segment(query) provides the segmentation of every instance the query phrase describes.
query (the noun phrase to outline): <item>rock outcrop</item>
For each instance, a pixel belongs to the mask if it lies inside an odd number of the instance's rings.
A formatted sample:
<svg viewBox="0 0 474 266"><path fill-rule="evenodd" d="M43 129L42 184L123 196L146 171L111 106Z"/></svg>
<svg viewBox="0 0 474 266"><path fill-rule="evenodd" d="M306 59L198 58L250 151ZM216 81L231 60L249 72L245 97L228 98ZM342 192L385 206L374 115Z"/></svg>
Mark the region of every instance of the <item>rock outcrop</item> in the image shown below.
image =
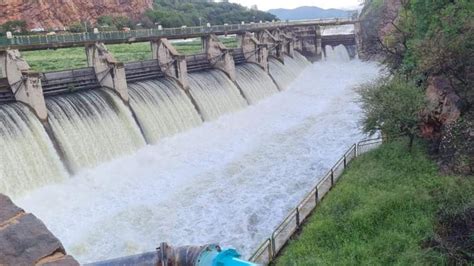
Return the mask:
<svg viewBox="0 0 474 266"><path fill-rule="evenodd" d="M67 255L61 243L46 227L39 219L19 208L6 196L0 194L0 265L47 265L51 266L56 265L74 266L79 265L75 259Z"/></svg>
<svg viewBox="0 0 474 266"><path fill-rule="evenodd" d="M95 23L98 17L105 15L126 16L130 18L138 20L147 9L152 8L153 0L100 0L98 1L84 0L0 0L0 24L13 20L25 20L30 29L39 28L47 29L51 28L60 30L75 22L82 21L87 21L91 23Z"/></svg>
<svg viewBox="0 0 474 266"><path fill-rule="evenodd" d="M424 122L421 129L423 137L428 139L435 140L440 138L441 129L443 125L450 125L455 123L461 115L461 99L455 92L449 81L445 78L440 76L433 76L428 79L428 87L425 92L428 106L424 113Z"/></svg>
<svg viewBox="0 0 474 266"><path fill-rule="evenodd" d="M380 43L388 41L387 36L394 32L396 23L399 17L399 13L403 5L402 0L393 0L389 1L383 1L379 4L366 4L360 15L361 23L361 29L362 45L361 50L363 58L369 58L378 56L381 50Z"/></svg>

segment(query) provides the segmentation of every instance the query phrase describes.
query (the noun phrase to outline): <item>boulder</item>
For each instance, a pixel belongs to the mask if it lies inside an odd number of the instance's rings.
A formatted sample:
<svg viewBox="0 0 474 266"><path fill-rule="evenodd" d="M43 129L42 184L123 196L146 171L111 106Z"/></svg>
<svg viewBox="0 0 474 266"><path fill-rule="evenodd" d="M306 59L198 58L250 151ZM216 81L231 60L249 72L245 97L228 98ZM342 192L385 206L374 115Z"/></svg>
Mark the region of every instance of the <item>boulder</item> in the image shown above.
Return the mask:
<svg viewBox="0 0 474 266"><path fill-rule="evenodd" d="M46 227L40 220L33 215L25 213L22 209L18 207L7 197L0 194L0 265L80 265L71 257L66 255L64 248L61 243Z"/></svg>
<svg viewBox="0 0 474 266"><path fill-rule="evenodd" d="M424 122L421 126L422 137L433 140L439 140L443 126L455 123L461 117L461 99L455 92L448 79L441 76L433 76L428 79L428 87L426 91L426 98L428 102L428 108L423 112Z"/></svg>

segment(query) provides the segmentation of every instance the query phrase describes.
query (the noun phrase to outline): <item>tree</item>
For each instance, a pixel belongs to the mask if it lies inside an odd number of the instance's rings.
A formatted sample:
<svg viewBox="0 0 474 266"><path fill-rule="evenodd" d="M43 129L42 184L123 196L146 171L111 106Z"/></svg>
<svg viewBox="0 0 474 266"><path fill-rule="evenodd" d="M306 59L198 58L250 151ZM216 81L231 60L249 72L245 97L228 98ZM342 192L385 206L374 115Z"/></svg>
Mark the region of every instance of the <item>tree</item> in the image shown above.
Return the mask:
<svg viewBox="0 0 474 266"><path fill-rule="evenodd" d="M209 22L213 25L221 25L225 23L234 24L239 24L243 21L269 21L278 19L275 16L269 13L256 10L251 10L240 5L227 2L215 2L203 0L156 0L153 9L147 11L145 14L150 20L165 27L179 27L183 25L193 26L204 25Z"/></svg>
<svg viewBox="0 0 474 266"><path fill-rule="evenodd" d="M26 21L22 20L13 20L7 22L0 26L3 32L8 32L24 34L28 32L27 28L27 24Z"/></svg>
<svg viewBox="0 0 474 266"><path fill-rule="evenodd" d="M86 29L83 23L79 22L75 22L69 26L69 31L74 33L78 33L85 32L86 30Z"/></svg>
<svg viewBox="0 0 474 266"><path fill-rule="evenodd" d="M402 135L408 136L410 140L409 147L411 149L415 137L419 136L420 114L425 106L424 95L422 89L418 87L413 83L405 80L398 76L391 78L384 78L365 85L361 86L358 91L361 96L361 100L364 116L363 121L363 127L365 132L373 134L380 130L385 137L392 138Z"/></svg>
<svg viewBox="0 0 474 266"><path fill-rule="evenodd" d="M129 28L134 28L134 23L130 18L123 16L102 16L97 19L97 23L100 28L107 30L120 30L126 27Z"/></svg>

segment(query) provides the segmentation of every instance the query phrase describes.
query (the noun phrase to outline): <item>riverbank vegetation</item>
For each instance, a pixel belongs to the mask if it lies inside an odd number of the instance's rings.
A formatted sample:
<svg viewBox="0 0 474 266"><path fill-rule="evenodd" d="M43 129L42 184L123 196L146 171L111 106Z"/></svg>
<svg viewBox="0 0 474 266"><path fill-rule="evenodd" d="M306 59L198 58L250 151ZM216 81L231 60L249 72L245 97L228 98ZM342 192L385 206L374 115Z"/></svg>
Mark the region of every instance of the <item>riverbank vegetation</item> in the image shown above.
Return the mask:
<svg viewBox="0 0 474 266"><path fill-rule="evenodd" d="M474 259L474 223L474 179L471 177L439 175L437 167L426 154L426 146L419 141L415 142L410 153L406 145L408 140L404 139L386 143L382 147L355 160L343 175L341 180L327 196L309 219L298 236L291 240L274 265L386 265L401 264L405 265L422 264L465 264Z"/></svg>
<svg viewBox="0 0 474 266"><path fill-rule="evenodd" d="M430 143L429 149L444 173L474 174L474 89L474 55L474 19L472 15L474 10L474 2L467 0L438 0L434 1L412 0L381 1L376 0L366 0L362 14L363 24L364 51L368 57L381 57L392 75L393 80L388 83L405 83L406 90L383 90L387 86L387 80L367 86L379 92L370 93L363 89L363 100L366 112L365 125L367 131L382 129L385 135L395 135L402 134L427 139ZM395 106L401 107L412 101L414 95L424 94L424 102L417 110L401 108L397 110L386 104L391 103ZM410 125L408 129L403 123L410 119ZM373 112L380 112L377 117ZM384 105L379 102L385 100Z"/></svg>

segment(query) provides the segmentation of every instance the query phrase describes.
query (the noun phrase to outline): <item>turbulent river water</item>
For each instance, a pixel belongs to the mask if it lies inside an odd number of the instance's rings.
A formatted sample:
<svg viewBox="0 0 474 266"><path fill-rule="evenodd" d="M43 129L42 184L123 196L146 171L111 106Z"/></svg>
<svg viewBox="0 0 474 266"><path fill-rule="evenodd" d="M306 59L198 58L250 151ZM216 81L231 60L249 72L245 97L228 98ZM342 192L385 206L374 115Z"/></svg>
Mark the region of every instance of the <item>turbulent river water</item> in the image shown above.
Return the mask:
<svg viewBox="0 0 474 266"><path fill-rule="evenodd" d="M36 189L22 197L14 199L16 203L43 220L48 227L63 243L68 252L84 263L154 250L162 242L177 245L216 243L237 248L246 258L262 242L350 145L364 137L360 129L359 121L361 114L354 87L379 75L379 67L374 63L355 60L349 62L337 56L338 60L323 60L308 67L298 79L285 90L237 112L225 115L216 120L182 133L162 139L154 145L146 146L130 156L122 157L87 170L83 170L72 177L61 182Z"/></svg>

